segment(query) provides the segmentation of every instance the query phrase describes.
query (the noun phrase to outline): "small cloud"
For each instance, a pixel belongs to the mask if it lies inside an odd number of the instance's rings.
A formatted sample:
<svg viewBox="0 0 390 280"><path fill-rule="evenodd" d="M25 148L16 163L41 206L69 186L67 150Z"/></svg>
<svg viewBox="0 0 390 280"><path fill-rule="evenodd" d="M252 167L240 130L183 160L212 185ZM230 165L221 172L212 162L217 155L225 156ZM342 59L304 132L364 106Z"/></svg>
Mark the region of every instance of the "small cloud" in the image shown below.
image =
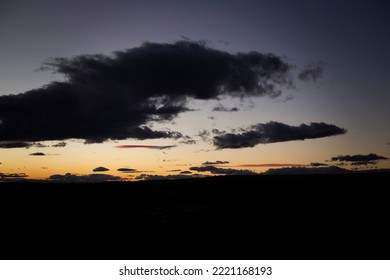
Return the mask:
<svg viewBox="0 0 390 280"><path fill-rule="evenodd" d="M328 166L328 164L322 163L314 162L309 164L311 165L309 166L316 167L321 167Z"/></svg>
<svg viewBox="0 0 390 280"><path fill-rule="evenodd" d="M40 152L37 152L29 154L31 156L44 156L47 154Z"/></svg>
<svg viewBox="0 0 390 280"><path fill-rule="evenodd" d="M259 173L257 173L249 170L245 170L241 169L242 170L227 168L220 168L210 165L207 166L193 167L188 168L191 169L189 170L200 172L210 172L211 174L222 175L255 175Z"/></svg>
<svg viewBox="0 0 390 280"><path fill-rule="evenodd" d="M127 168L118 168L117 171L125 173L136 173L140 171L135 170L137 169Z"/></svg>
<svg viewBox="0 0 390 280"><path fill-rule="evenodd" d="M169 175L164 176L162 175L143 174L141 174L134 179L139 180L143 180L147 181L158 180L172 180L185 179L198 178L202 177L202 176L198 174L186 175L187 174Z"/></svg>
<svg viewBox="0 0 390 280"><path fill-rule="evenodd" d="M109 171L109 169L105 167L99 166L101 167L97 167L93 169L93 172L104 172Z"/></svg>
<svg viewBox="0 0 390 280"><path fill-rule="evenodd" d="M161 146L149 145L119 145L114 147L117 148L130 149L135 148L150 149L154 149L161 150L170 149L176 147L176 145Z"/></svg>
<svg viewBox="0 0 390 280"><path fill-rule="evenodd" d="M228 108L224 106L221 104L219 104L219 105L213 108L212 111L221 112L237 112L240 110L236 107Z"/></svg>
<svg viewBox="0 0 390 280"><path fill-rule="evenodd" d="M187 174L192 174L192 172L187 170L185 171L181 171L180 174L189 175Z"/></svg>
<svg viewBox="0 0 390 280"><path fill-rule="evenodd" d="M218 160L213 162L207 161L201 164L204 165L214 165L225 164L229 164L229 161L222 161Z"/></svg>
<svg viewBox="0 0 390 280"><path fill-rule="evenodd" d="M195 144L198 142L194 140L190 137L188 136L183 136L184 140L183 140L178 143L186 144L190 145Z"/></svg>
<svg viewBox="0 0 390 280"><path fill-rule="evenodd" d="M281 163L269 163L265 164L244 164L236 166L238 167L245 167L249 168L260 167L298 167L307 166L304 164L299 164Z"/></svg>
<svg viewBox="0 0 390 280"><path fill-rule="evenodd" d="M188 140L180 141L180 143L185 144L192 145L197 144L197 141L192 139Z"/></svg>
<svg viewBox="0 0 390 280"><path fill-rule="evenodd" d="M52 145L52 147L64 147L68 144L64 141L60 141L62 142L59 142L55 144Z"/></svg>
<svg viewBox="0 0 390 280"><path fill-rule="evenodd" d="M198 136L205 142L207 142L209 140L210 132L206 130L202 130L198 132L197 136Z"/></svg>
<svg viewBox="0 0 390 280"><path fill-rule="evenodd" d="M326 167L315 167L311 168L303 167L288 167L282 168L270 169L263 173L265 175L299 175L320 174L344 174L352 172L352 171L338 167L334 166L330 166Z"/></svg>
<svg viewBox="0 0 390 280"><path fill-rule="evenodd" d="M39 143L32 143L31 146L33 147L40 148L44 148L48 147L48 146L38 142Z"/></svg>
<svg viewBox="0 0 390 280"><path fill-rule="evenodd" d="M301 80L306 81L314 81L314 82L318 79L322 77L324 68L324 66L323 62L319 61L319 62L312 63L305 66L302 71L298 74L298 78Z"/></svg>

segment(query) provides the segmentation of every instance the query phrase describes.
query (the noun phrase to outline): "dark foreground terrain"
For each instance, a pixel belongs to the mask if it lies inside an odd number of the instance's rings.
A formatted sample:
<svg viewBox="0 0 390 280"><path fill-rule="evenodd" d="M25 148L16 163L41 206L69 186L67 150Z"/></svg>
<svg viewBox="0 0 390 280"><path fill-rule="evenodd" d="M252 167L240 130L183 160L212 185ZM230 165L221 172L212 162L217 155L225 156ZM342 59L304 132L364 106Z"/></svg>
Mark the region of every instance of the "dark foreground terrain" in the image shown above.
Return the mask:
<svg viewBox="0 0 390 280"><path fill-rule="evenodd" d="M72 184L0 183L0 208L1 214L0 259L390 259L390 236L388 228L390 216L389 174L376 174L279 176L248 176L220 177L171 181L157 181L130 183Z"/></svg>

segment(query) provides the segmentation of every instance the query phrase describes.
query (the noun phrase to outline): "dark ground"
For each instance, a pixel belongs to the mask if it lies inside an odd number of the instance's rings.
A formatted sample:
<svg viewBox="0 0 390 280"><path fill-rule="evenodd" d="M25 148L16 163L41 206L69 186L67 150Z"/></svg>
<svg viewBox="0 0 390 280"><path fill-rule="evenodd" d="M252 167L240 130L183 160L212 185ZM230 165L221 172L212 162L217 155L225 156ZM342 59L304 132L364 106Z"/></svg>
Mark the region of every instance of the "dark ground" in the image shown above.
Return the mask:
<svg viewBox="0 0 390 280"><path fill-rule="evenodd" d="M375 174L256 176L236 176L170 181L155 181L131 183L71 184L0 183L1 238L0 259L390 259L390 235L388 230L390 209L389 196L390 192L389 185L390 174Z"/></svg>

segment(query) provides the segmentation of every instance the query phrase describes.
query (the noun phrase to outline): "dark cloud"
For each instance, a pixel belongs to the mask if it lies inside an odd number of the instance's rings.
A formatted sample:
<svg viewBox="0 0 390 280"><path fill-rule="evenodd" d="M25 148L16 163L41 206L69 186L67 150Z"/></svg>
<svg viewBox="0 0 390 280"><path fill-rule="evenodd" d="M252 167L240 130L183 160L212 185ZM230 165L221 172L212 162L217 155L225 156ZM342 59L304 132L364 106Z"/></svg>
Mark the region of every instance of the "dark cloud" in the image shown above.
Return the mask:
<svg viewBox="0 0 390 280"><path fill-rule="evenodd" d="M125 173L136 173L140 171L135 170L137 169L127 168L118 168L117 171Z"/></svg>
<svg viewBox="0 0 390 280"><path fill-rule="evenodd" d="M31 146L33 147L40 148L44 148L48 147L48 146L38 142L39 143L32 143Z"/></svg>
<svg viewBox="0 0 390 280"><path fill-rule="evenodd" d="M1 173L0 171L0 179L19 178L25 178L29 176L24 173Z"/></svg>
<svg viewBox="0 0 390 280"><path fill-rule="evenodd" d="M309 166L315 167L319 167L328 166L328 164L322 163L314 162L309 164L311 165Z"/></svg>
<svg viewBox="0 0 390 280"><path fill-rule="evenodd" d="M253 125L246 129L241 129L242 133L219 133L219 135L214 136L213 141L214 145L219 149L232 148L230 149L249 147L253 147L259 144L263 144L299 140L312 139L338 135L346 133L345 129L330 124L322 123L311 123L310 125L302 124L299 126L292 126L277 122L269 122L265 124L260 123L255 125Z"/></svg>
<svg viewBox="0 0 390 280"><path fill-rule="evenodd" d="M0 141L0 148L6 149L15 148L27 148L31 147L31 143L26 142L22 141Z"/></svg>
<svg viewBox="0 0 390 280"><path fill-rule="evenodd" d="M305 66L303 70L298 74L298 78L304 81L315 81L320 78L321 78L323 74L324 66L322 62L320 60L319 62L313 63L310 64Z"/></svg>
<svg viewBox="0 0 390 280"><path fill-rule="evenodd" d="M161 150L170 149L176 147L176 145L161 146L149 145L119 145L114 147L118 148L122 148L127 149L136 148L153 149Z"/></svg>
<svg viewBox="0 0 390 280"><path fill-rule="evenodd" d="M32 181L26 177L28 177L29 176L24 173L1 173L0 171L0 182L25 182Z"/></svg>
<svg viewBox="0 0 390 280"><path fill-rule="evenodd" d="M40 152L37 152L29 154L31 156L44 156L47 154Z"/></svg>
<svg viewBox="0 0 390 280"><path fill-rule="evenodd" d="M24 141L28 142L48 140L83 139L88 143L102 142L111 139L125 139L129 138L144 139L181 137L181 133L169 131L155 131L150 129L150 122L170 121L182 112L188 111L187 102L190 98L207 100L229 96L243 98L247 97L266 96L276 97L281 93L280 87L292 84L290 74L292 67L280 57L273 54L255 52L231 54L211 48L200 42L180 41L173 44L147 43L135 48L114 52L112 56L100 55L82 55L70 58L52 58L41 68L66 76L63 82L54 82L40 88L15 95L0 96L0 141Z"/></svg>
<svg viewBox="0 0 390 280"><path fill-rule="evenodd" d="M105 167L99 166L101 167L97 167L93 169L93 172L104 172L109 171L109 169Z"/></svg>
<svg viewBox="0 0 390 280"><path fill-rule="evenodd" d="M327 167L314 167L310 168L306 167L288 167L284 168L270 169L263 173L261 174L268 175L299 175L320 174L343 174L352 172L352 171L335 166L331 166Z"/></svg>
<svg viewBox="0 0 390 280"><path fill-rule="evenodd" d="M224 106L221 104L219 104L219 105L213 108L212 111L223 112L236 112L240 110L236 107L228 108Z"/></svg>
<svg viewBox="0 0 390 280"><path fill-rule="evenodd" d="M48 147L48 146L39 142L34 142L16 141L0 141L0 148L6 149L15 148L28 148L32 147L39 148L44 148Z"/></svg>
<svg viewBox="0 0 390 280"><path fill-rule="evenodd" d="M197 141L192 139L188 136L186 136L185 135L184 140L180 141L179 143L191 145L193 145L197 143Z"/></svg>
<svg viewBox="0 0 390 280"><path fill-rule="evenodd" d="M204 165L212 165L225 164L229 164L229 161L222 161L218 160L213 162L207 161L201 164Z"/></svg>
<svg viewBox="0 0 390 280"><path fill-rule="evenodd" d="M210 132L206 130L202 130L198 132L197 136L198 136L205 142L207 142L209 140Z"/></svg>
<svg viewBox="0 0 390 280"><path fill-rule="evenodd" d="M48 179L49 181L59 183L97 183L111 181L120 181L123 179L120 177L114 176L106 174L95 174L81 175L69 173L67 173L63 175L57 174L51 175Z"/></svg>
<svg viewBox="0 0 390 280"><path fill-rule="evenodd" d="M185 179L198 178L203 176L196 174L188 175L184 174L170 175L164 175L166 176L161 175L145 174L141 174L134 179L139 180L143 180L147 181L156 180L172 180Z"/></svg>
<svg viewBox="0 0 390 280"><path fill-rule="evenodd" d="M298 167L305 166L305 164L301 164L277 163L269 163L265 164L244 164L236 166L238 167L245 167L249 168L258 167Z"/></svg>
<svg viewBox="0 0 390 280"><path fill-rule="evenodd" d="M334 157L331 158L331 161L335 161L343 163L349 163L349 164L357 166L362 165L360 166L369 165L373 165L377 164L378 161L383 160L388 160L388 158L372 153L365 155L357 154L359 155L342 155Z"/></svg>
<svg viewBox="0 0 390 280"><path fill-rule="evenodd" d="M52 145L52 147L64 147L68 144L64 141L60 141L62 142L59 142L55 144Z"/></svg>
<svg viewBox="0 0 390 280"><path fill-rule="evenodd" d="M258 173L248 170L225 168L220 168L210 165L207 166L193 167L188 168L191 169L189 170L200 172L210 172L211 174L224 175L254 175L258 174Z"/></svg>
<svg viewBox="0 0 390 280"><path fill-rule="evenodd" d="M187 170L185 171L181 171L180 174L188 175L193 173L192 172Z"/></svg>

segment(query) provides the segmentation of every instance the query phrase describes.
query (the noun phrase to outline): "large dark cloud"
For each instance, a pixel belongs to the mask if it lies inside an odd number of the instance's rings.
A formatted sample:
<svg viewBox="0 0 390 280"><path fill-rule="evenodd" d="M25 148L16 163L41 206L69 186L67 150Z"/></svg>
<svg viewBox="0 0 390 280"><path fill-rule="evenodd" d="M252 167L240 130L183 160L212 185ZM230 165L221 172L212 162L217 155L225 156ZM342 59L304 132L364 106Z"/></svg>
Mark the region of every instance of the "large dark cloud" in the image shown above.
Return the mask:
<svg viewBox="0 0 390 280"><path fill-rule="evenodd" d="M367 165L371 164L373 165L377 164L378 161L383 160L388 160L388 158L372 153L365 155L357 154L359 155L342 155L334 157L331 158L331 161L337 161L343 163L348 163L352 165Z"/></svg>
<svg viewBox="0 0 390 280"><path fill-rule="evenodd" d="M209 165L208 166L192 167L189 168L190 170L200 172L210 172L211 174L222 175L255 175L258 173L252 172L254 171L239 169L241 170L236 169L226 168L219 168L215 166Z"/></svg>
<svg viewBox="0 0 390 280"><path fill-rule="evenodd" d="M277 122L270 122L263 124L261 123L253 125L246 129L241 129L239 133L229 133L221 132L213 138L213 144L219 149L232 148L230 149L249 147L253 147L259 144L263 144L299 140L312 139L337 135L346 133L346 130L335 125L323 123L311 123L310 125L302 124L298 126L292 126Z"/></svg>
<svg viewBox="0 0 390 280"><path fill-rule="evenodd" d="M281 58L273 54L254 52L232 54L207 47L205 44L189 41L180 41L173 44L146 43L139 47L116 52L112 56L98 55L82 55L71 58L54 58L48 61L43 68L65 76L65 81L54 82L43 87L15 95L0 96L0 141L27 141L60 140L72 138L83 139L87 142L100 142L111 139L122 139L131 138L142 139L182 137L180 133L171 131L155 131L150 128L150 122L170 121L180 113L188 110L186 105L189 98L204 99L216 99L226 95L243 98L249 96L277 96L281 93L280 86L291 84L290 71L292 67Z"/></svg>

